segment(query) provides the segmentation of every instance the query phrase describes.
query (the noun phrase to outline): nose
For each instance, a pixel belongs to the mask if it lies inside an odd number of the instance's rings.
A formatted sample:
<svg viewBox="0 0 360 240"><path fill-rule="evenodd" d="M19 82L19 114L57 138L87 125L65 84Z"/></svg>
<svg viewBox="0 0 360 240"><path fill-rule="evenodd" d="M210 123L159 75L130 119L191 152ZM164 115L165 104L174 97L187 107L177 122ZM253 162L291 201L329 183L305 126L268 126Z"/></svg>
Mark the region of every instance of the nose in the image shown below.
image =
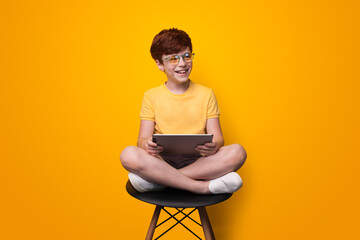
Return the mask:
<svg viewBox="0 0 360 240"><path fill-rule="evenodd" d="M187 65L186 64L186 63L183 58L184 57L180 57L178 65L181 66Z"/></svg>

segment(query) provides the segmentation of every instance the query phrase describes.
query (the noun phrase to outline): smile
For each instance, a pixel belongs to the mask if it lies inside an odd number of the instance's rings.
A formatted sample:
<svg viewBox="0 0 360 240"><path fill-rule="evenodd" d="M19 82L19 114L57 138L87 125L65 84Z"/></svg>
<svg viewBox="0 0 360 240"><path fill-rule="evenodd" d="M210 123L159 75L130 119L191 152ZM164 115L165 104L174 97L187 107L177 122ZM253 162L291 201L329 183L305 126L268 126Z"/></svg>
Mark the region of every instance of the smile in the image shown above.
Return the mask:
<svg viewBox="0 0 360 240"><path fill-rule="evenodd" d="M184 70L176 71L175 72L179 74L184 74L188 72L188 69Z"/></svg>

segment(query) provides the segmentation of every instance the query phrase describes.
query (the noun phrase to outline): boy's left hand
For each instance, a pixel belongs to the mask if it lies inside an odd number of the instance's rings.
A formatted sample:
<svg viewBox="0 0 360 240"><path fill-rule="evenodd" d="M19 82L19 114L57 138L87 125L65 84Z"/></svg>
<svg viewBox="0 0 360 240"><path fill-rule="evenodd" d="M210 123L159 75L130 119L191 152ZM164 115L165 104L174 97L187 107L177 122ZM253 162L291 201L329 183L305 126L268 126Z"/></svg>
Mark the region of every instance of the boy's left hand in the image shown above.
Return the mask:
<svg viewBox="0 0 360 240"><path fill-rule="evenodd" d="M213 143L206 143L203 145L201 145L197 146L196 150L203 156L210 156L214 154L218 151L218 144L215 142L211 142Z"/></svg>

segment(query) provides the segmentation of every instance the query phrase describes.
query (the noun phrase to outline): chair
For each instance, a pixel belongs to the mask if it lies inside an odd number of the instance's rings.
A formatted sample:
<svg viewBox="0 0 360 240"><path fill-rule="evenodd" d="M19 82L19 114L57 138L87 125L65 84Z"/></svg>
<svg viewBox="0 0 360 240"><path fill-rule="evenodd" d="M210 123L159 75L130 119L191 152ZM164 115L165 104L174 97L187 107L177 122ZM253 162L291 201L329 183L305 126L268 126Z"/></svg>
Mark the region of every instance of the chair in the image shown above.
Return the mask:
<svg viewBox="0 0 360 240"><path fill-rule="evenodd" d="M156 205L154 213L146 236L146 240L152 240L156 228L171 219L173 219L177 222L164 232L154 239L156 240L160 238L174 227L179 224L181 225L199 239L202 239L197 235L182 222L184 219L188 218L203 228L204 234L206 240L216 240L206 211L206 206L216 204L226 200L231 197L232 194L223 194L201 195L177 189L169 188L159 192L148 192L142 193L135 190L129 180L126 185L126 190L131 196L144 202ZM161 223L157 224L161 210L162 210L171 216ZM189 216L198 209L201 223L199 223ZM177 210L176 214L172 214L164 208L173 208ZM186 214L184 210L188 208L193 208L193 210ZM183 217L179 219L175 216L179 214L183 214Z"/></svg>

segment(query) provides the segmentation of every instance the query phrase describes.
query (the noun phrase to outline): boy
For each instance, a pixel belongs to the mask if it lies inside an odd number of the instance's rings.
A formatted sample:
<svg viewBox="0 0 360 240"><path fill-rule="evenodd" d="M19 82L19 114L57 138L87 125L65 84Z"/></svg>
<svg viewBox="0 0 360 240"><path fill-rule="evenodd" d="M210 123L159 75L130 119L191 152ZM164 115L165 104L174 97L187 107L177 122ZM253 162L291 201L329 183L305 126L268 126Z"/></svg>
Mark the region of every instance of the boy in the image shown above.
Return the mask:
<svg viewBox="0 0 360 240"><path fill-rule="evenodd" d="M136 190L141 192L162 190L167 186L185 190L200 194L208 194L231 193L237 191L242 185L242 180L236 172L243 164L246 158L246 153L243 147L237 144L225 146L219 120L219 111L216 99L212 90L199 84L192 82L189 78L192 68L193 57L191 39L183 30L173 29L164 30L155 36L150 51L159 69L166 74L167 81L160 86L146 91L144 95L140 116L141 120L137 146L130 146L124 149L120 156L122 164L129 172L129 180ZM167 134L213 134L213 142L197 147L198 155L180 154L162 154L162 148L152 141L152 133Z"/></svg>

